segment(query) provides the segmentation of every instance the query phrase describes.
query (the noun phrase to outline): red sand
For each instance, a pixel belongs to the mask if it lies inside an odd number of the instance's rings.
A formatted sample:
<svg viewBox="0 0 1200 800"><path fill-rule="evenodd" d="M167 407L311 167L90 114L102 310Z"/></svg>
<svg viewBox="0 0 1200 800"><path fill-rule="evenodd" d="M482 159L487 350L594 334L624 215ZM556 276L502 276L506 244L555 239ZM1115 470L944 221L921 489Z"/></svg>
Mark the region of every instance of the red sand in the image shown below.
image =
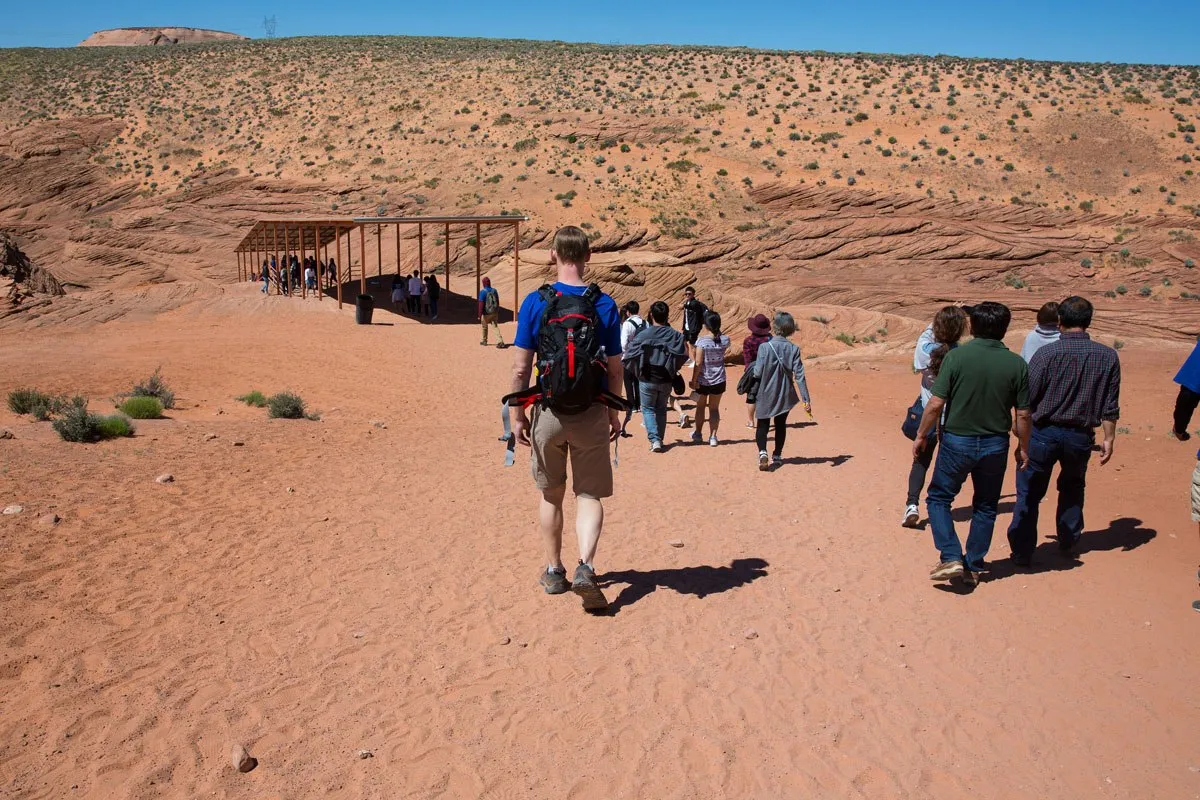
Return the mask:
<svg viewBox="0 0 1200 800"><path fill-rule="evenodd" d="M1045 572L1008 575L1002 514L993 551L998 575L967 597L940 590L925 577L936 556L928 535L898 526L910 448L897 429L917 386L902 355L875 362L815 364L810 375L817 425L791 431L783 470L757 473L739 398L729 395L722 447L679 447L653 458L641 438L625 440L597 565L609 577L614 616L587 617L574 597L541 594L534 498L523 451L516 468L502 469L497 400L507 386L512 354L479 347L475 325L422 325L376 312L390 326L354 327L353 310L258 296L249 284L150 321L128 319L85 329L42 328L0 342L3 384L87 394L97 410L159 365L181 399L170 420L140 423L137 438L92 445L63 444L47 425L0 413L17 438L0 441L0 506L19 502L25 511L0 521L0 785L8 798L90 797L887 798L1182 798L1200 794L1194 583L1198 546L1186 499L1195 448L1168 439L1172 371L1186 350L1134 341L1124 351L1123 434L1109 467L1092 466L1083 551L1077 563L1044 555ZM322 414L322 421L276 421L231 399L251 389L294 389ZM233 771L228 751L243 742L261 764L247 775ZM34 524L49 511L63 518L53 530Z"/></svg>

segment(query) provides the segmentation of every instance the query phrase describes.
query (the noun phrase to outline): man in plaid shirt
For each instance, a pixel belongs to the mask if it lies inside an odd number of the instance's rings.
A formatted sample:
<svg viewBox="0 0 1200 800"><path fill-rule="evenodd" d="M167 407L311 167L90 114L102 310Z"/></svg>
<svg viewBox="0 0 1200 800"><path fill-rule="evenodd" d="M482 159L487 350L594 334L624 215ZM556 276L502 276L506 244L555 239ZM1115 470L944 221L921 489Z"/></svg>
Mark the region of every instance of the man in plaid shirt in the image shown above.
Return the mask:
<svg viewBox="0 0 1200 800"><path fill-rule="evenodd" d="M1059 464L1057 519L1058 549L1069 554L1078 541L1084 528L1083 509L1087 466L1095 443L1095 428L1103 427L1103 440L1100 446L1100 465L1106 465L1112 457L1119 411L1120 365L1116 351L1092 340L1087 332L1093 318L1093 305L1083 297L1071 296L1059 304L1060 340L1038 350L1029 363L1029 395L1033 426L1029 454L1029 467L1017 473L1017 499L1008 535L1014 563L1020 567L1030 567L1036 543L1039 505L1046 493L1054 465Z"/></svg>

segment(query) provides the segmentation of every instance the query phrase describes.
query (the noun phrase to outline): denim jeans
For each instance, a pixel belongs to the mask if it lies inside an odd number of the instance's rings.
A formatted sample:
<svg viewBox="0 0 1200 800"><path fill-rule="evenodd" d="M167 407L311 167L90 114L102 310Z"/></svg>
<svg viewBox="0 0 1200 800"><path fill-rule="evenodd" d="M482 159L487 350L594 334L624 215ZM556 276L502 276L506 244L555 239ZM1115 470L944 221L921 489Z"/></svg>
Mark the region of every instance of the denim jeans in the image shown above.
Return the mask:
<svg viewBox="0 0 1200 800"><path fill-rule="evenodd" d="M666 420L668 401L671 394L671 385L666 383L639 382L639 388L642 416L650 443L657 441L661 443L666 427Z"/></svg>
<svg viewBox="0 0 1200 800"><path fill-rule="evenodd" d="M1094 439L1094 431L1054 426L1034 428L1031 438L1029 469L1017 473L1017 498L1012 521L1008 533L1009 542L1014 556L1031 556L1037 544L1039 505L1048 488L1053 467L1059 464L1057 516L1057 533L1060 544L1073 545L1078 539L1084 527L1083 512L1086 474Z"/></svg>
<svg viewBox="0 0 1200 800"><path fill-rule="evenodd" d="M942 561L962 561L967 569L977 572L983 571L985 557L989 551L1008 457L1008 435L961 436L947 432L941 437L934 474L927 495L927 509L934 542ZM954 526L950 507L969 475L973 481L973 511L965 556Z"/></svg>

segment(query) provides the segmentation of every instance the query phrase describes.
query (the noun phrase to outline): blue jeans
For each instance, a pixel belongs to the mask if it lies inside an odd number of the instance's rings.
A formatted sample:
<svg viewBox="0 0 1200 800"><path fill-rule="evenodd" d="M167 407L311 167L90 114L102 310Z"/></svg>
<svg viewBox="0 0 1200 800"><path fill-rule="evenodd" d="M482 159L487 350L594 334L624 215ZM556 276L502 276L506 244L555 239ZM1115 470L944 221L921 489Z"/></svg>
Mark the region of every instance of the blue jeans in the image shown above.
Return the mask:
<svg viewBox="0 0 1200 800"><path fill-rule="evenodd" d="M1012 522L1008 531L1009 542L1014 556L1031 556L1037 544L1037 531L1040 503L1047 491L1054 465L1059 464L1057 516L1057 534L1060 543L1069 547L1077 541L1084 529L1083 508L1087 468L1095 438L1093 431L1053 426L1034 428L1031 438L1028 469L1017 473L1017 498Z"/></svg>
<svg viewBox="0 0 1200 800"><path fill-rule="evenodd" d="M642 416L650 443L657 441L661 443L666 426L666 418L669 398L671 393L671 386L667 383L661 383L639 382L639 388Z"/></svg>
<svg viewBox="0 0 1200 800"><path fill-rule="evenodd" d="M927 509L934 542L942 561L962 561L966 569L977 572L983 571L985 557L989 551L1008 458L1008 435L961 436L946 432L941 438L933 477L927 495ZM950 507L969 475L973 481L973 510L965 556L954 526Z"/></svg>

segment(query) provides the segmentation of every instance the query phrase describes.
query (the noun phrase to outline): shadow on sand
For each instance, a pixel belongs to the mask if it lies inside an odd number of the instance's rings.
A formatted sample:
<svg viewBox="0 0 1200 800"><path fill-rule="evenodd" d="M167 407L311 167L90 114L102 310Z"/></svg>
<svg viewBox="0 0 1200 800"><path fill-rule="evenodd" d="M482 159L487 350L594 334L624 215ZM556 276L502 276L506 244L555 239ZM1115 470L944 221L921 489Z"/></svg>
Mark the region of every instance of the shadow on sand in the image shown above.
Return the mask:
<svg viewBox="0 0 1200 800"><path fill-rule="evenodd" d="M652 593L660 587L702 598L742 586L767 575L768 562L760 558L734 559L729 566L715 567L707 565L645 571L630 570L607 573L601 579L601 587L609 587L616 584L628 584L611 602L606 613L612 615Z"/></svg>
<svg viewBox="0 0 1200 800"><path fill-rule="evenodd" d="M1071 552L1062 552L1056 542L1044 542L1037 547L1034 553L1032 566L1024 568L1017 567L1011 557L988 564L988 570L983 577L984 583L1001 580L1015 576L1071 570L1083 566L1080 556L1088 553L1118 550L1128 552L1153 540L1158 534L1157 530L1143 527L1141 519L1124 517L1112 520L1107 528L1099 531L1085 531ZM961 584L938 584L935 588L957 594L969 594L974 589Z"/></svg>

